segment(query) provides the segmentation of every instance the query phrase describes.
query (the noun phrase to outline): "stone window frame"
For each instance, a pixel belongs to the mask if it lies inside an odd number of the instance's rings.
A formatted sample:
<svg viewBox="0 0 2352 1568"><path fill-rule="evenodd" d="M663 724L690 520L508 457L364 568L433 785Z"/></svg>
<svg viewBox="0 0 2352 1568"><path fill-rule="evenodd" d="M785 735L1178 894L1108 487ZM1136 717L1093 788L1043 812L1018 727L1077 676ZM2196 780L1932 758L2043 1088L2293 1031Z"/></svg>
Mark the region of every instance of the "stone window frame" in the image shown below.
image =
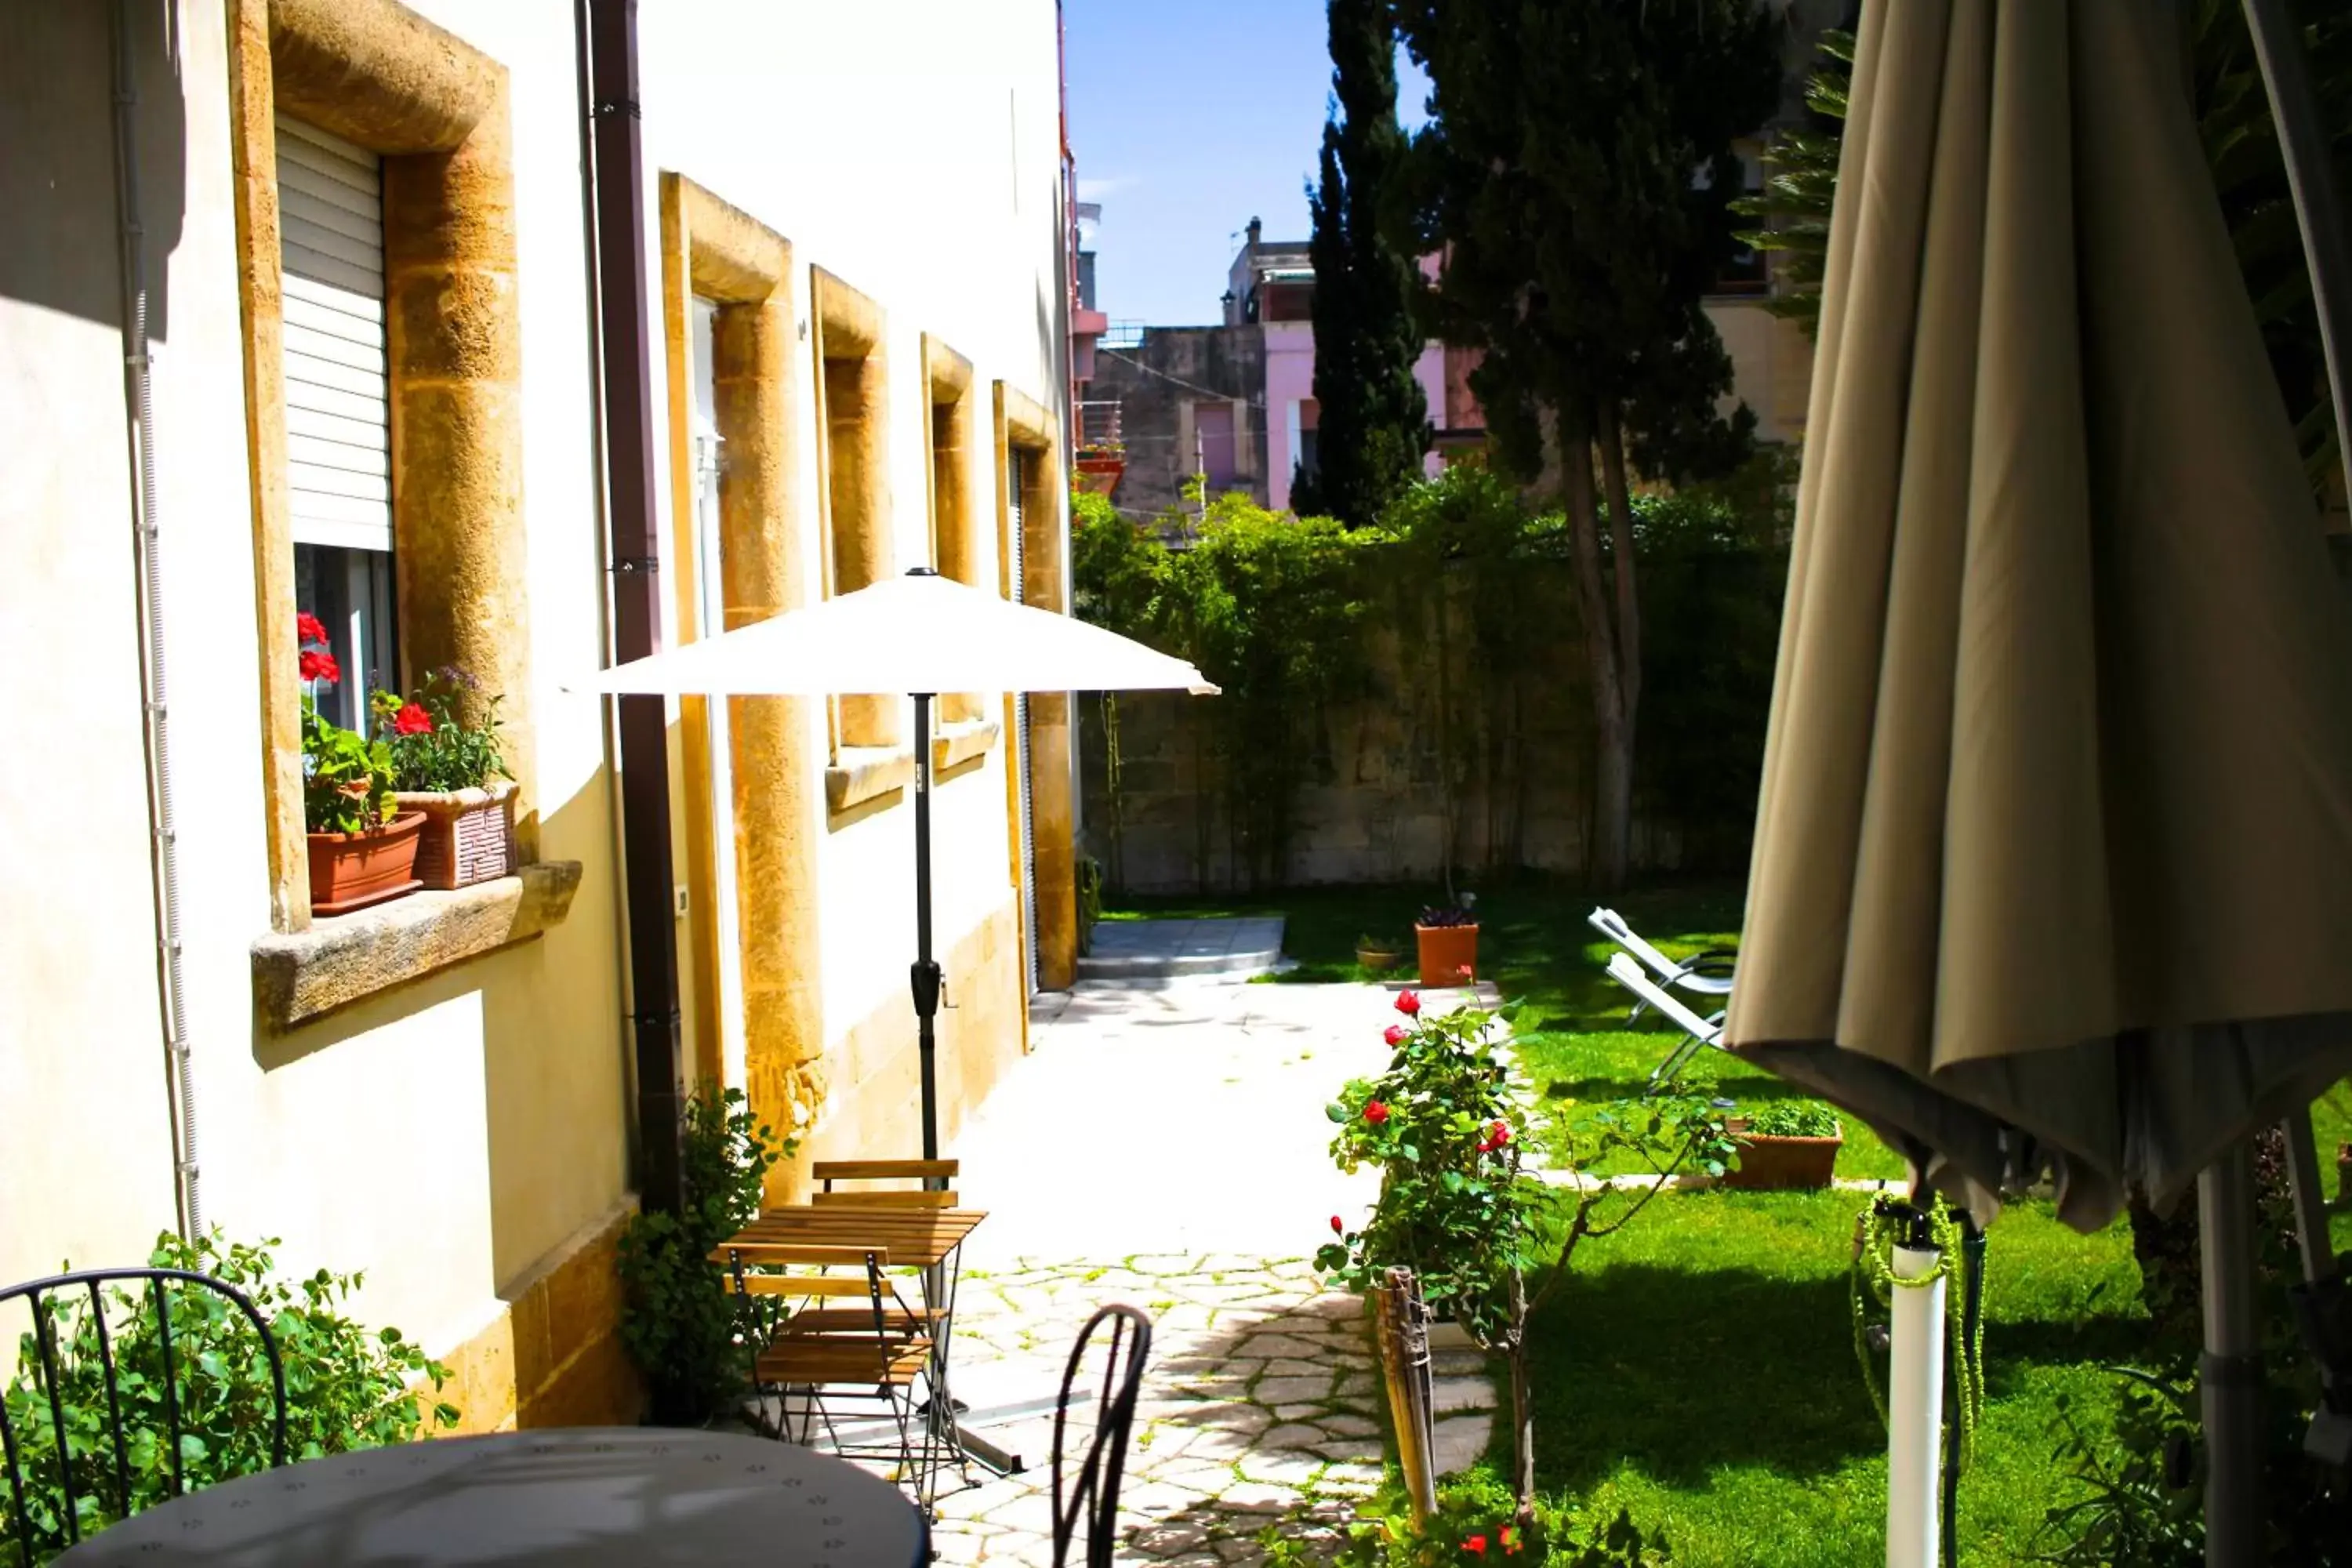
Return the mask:
<svg viewBox="0 0 2352 1568"><path fill-rule="evenodd" d="M537 934L563 919L580 877L577 863L540 866L528 628L518 593L527 565L521 494L520 331L509 80L506 67L394 0L230 0L231 144L250 478L271 932L253 947L256 1005L265 1024L286 1029L373 993ZM422 893L312 928L303 809L293 544L289 491L275 114L278 110L383 155L393 510L403 660L412 671L457 664L503 697L504 756L516 779L520 875L449 894Z"/></svg>
<svg viewBox="0 0 2352 1568"><path fill-rule="evenodd" d="M929 456L926 472L932 567L945 576L976 588L983 585L978 495L972 466L980 456L979 402L971 361L927 331L920 342ZM940 693L933 744L935 775L942 782L975 767L998 738L1002 726L986 715L980 693Z"/></svg>
<svg viewBox="0 0 2352 1568"><path fill-rule="evenodd" d="M808 595L799 469L797 319L793 294L793 250L788 239L682 174L660 173L659 211L672 506L669 564L679 642L695 640L703 571L694 494L693 306L697 297L712 303L713 412L722 446L719 491L722 626L730 631L803 606ZM787 1132L807 1123L822 1093L817 1067L823 1053L816 858L811 792L817 770L806 699L774 696L728 698L729 770L735 835L724 852L715 840L707 698L682 697L680 726L692 963L697 983L692 1048L699 1079L725 1081L716 879L723 866L734 875L744 1008L746 1090L756 1116Z"/></svg>
<svg viewBox="0 0 2352 1568"><path fill-rule="evenodd" d="M993 391L1000 594L1013 596L1010 501L1011 452L1017 448L1029 456L1023 503L1023 602L1057 613L1069 612L1062 511L1067 489L1060 422L1050 408L1000 379ZM1036 880L1038 986L1046 991L1066 990L1076 980L1077 919L1071 779L1072 706L1069 693L1032 693L1027 703ZM1006 767L1012 885L1022 888L1020 790L1017 766ZM1003 731L1014 734L1017 710L1013 693L1003 699Z"/></svg>
<svg viewBox="0 0 2352 1568"><path fill-rule="evenodd" d="M877 302L821 267L812 267L810 293L823 591L826 597L864 585L897 571L888 455L889 401L887 315ZM824 785L831 826L841 826L903 801L914 776L913 753L904 735L900 696L844 695L828 700L828 754Z"/></svg>

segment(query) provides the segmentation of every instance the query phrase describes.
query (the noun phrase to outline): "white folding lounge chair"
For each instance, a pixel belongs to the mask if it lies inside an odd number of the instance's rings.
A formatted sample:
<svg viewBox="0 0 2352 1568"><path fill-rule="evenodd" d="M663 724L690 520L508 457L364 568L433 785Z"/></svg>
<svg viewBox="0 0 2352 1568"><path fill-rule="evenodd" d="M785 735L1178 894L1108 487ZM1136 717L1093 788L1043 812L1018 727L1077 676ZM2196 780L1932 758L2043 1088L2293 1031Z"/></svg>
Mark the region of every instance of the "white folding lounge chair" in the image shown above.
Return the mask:
<svg viewBox="0 0 2352 1568"><path fill-rule="evenodd" d="M1607 969L1612 977L1647 1005L1682 1028L1685 1036L1651 1074L1647 1085L1654 1089L1663 1082L1671 1082L1702 1048L1721 1048L1722 1014L1705 1019L1652 978L1627 952L1612 954Z"/></svg>
<svg viewBox="0 0 2352 1568"><path fill-rule="evenodd" d="M1682 961L1671 960L1634 931L1620 914L1606 908L1595 908L1588 917L1589 924L1633 956L1664 985L1710 998L1728 997L1734 985L1730 964L1736 955L1731 949L1710 948ZM1637 1001L1627 1021L1634 1022L1651 1003L1644 997ZM1713 1021L1719 1023L1724 1016L1718 1008Z"/></svg>

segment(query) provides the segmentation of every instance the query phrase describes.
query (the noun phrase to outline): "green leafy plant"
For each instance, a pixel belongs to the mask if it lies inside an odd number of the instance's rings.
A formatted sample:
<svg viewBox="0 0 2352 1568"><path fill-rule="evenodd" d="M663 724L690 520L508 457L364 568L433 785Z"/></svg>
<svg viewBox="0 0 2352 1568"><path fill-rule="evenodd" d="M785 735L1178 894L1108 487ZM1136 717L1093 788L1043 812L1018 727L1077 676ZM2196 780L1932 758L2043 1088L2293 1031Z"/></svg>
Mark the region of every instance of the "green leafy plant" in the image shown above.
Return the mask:
<svg viewBox="0 0 2352 1568"><path fill-rule="evenodd" d="M319 712L311 693L318 686L336 684L341 677L338 663L328 649L324 626L306 611L298 614L299 670L305 686L300 718L303 760L306 832L314 833L352 833L381 825L394 816L392 758L388 747L334 724Z"/></svg>
<svg viewBox="0 0 2352 1568"><path fill-rule="evenodd" d="M2102 1442L2087 1429L2067 1396L2058 1396L2052 1429L2054 1459L2066 1474L2071 1497L2049 1508L2033 1542L2032 1562L2081 1568L2128 1563L2141 1568L2197 1568L2205 1562L2201 1491L2187 1462L2200 1426L2195 1379L2118 1367L2123 1383L2113 1443Z"/></svg>
<svg viewBox="0 0 2352 1568"><path fill-rule="evenodd" d="M767 1173L797 1147L756 1121L740 1090L704 1085L687 1102L681 1131L682 1213L646 1212L633 1216L618 1243L618 1268L625 1300L619 1330L625 1346L655 1387L656 1419L667 1425L698 1426L746 1393L755 1347L753 1299L732 1296L709 1254L759 1215Z"/></svg>
<svg viewBox="0 0 2352 1568"><path fill-rule="evenodd" d="M1329 1152L1345 1172L1370 1164L1382 1172L1380 1195L1363 1229L1351 1232L1334 1215L1335 1239L1319 1247L1315 1265L1347 1289L1367 1292L1393 1267L1410 1268L1430 1307L1458 1322L1479 1347L1507 1356L1511 1372L1517 1523L1534 1523L1534 1438L1527 1331L1530 1316L1569 1276L1575 1251L1585 1239L1614 1234L1655 1199L1668 1173L1685 1164L1719 1177L1733 1148L1718 1110L1696 1099L1616 1102L1556 1121L1531 1116L1491 1037L1494 1015L1472 1008L1427 1016L1416 993L1407 989L1395 1003L1403 1019L1384 1033L1395 1054L1384 1074L1349 1082L1325 1113L1337 1127ZM1531 1142L1570 1172L1625 1160L1643 1166L1653 1180L1623 1188L1606 1181L1582 1181L1562 1194L1524 1163ZM1538 1269L1545 1277L1531 1296L1527 1279Z"/></svg>
<svg viewBox="0 0 2352 1568"><path fill-rule="evenodd" d="M1769 1101L1748 1117L1745 1131L1758 1136L1781 1137L1830 1138L1841 1136L1841 1122L1829 1106L1808 1099Z"/></svg>
<svg viewBox="0 0 2352 1568"><path fill-rule="evenodd" d="M377 741L389 755L394 790L422 793L451 792L482 786L509 775L501 752L498 709L503 698L496 693L479 699L478 717L468 720L466 709L479 693L478 682L460 668L447 666L429 673L422 689L411 699L379 690L372 700Z"/></svg>
<svg viewBox="0 0 2352 1568"><path fill-rule="evenodd" d="M173 1376L164 1376L164 1322L149 1290L127 1285L104 1291L106 1345L113 1360L131 1484L127 1500L117 1488L98 1312L85 1292L54 1298L53 1331L78 1523L84 1537L169 1497L172 1479L167 1400L177 1404L186 1488L193 1490L269 1466L273 1398L267 1360L249 1322L226 1298L201 1287L175 1283L164 1291ZM149 1264L209 1275L235 1287L252 1301L278 1343L286 1382L288 1455L290 1460L405 1442L432 1427L454 1427L460 1412L419 1390L425 1381L437 1394L449 1373L394 1327L370 1331L342 1310L363 1276L320 1271L291 1281L275 1274L274 1239L253 1245L228 1242L215 1230L188 1243L168 1234L159 1237ZM67 1545L63 1466L34 1335L21 1335L5 1405L27 1482L23 1508L43 1562ZM0 1491L0 1566L26 1568L10 1497Z"/></svg>
<svg viewBox="0 0 2352 1568"><path fill-rule="evenodd" d="M1269 1524L1255 1538L1265 1568L1443 1568L1500 1565L1515 1568L1672 1568L1674 1557L1664 1533L1645 1534L1626 1511L1584 1513L1539 1503L1523 1520L1509 1488L1484 1468L1474 1468L1440 1483L1436 1510L1417 1527L1394 1492L1383 1494L1355 1519L1335 1527Z"/></svg>

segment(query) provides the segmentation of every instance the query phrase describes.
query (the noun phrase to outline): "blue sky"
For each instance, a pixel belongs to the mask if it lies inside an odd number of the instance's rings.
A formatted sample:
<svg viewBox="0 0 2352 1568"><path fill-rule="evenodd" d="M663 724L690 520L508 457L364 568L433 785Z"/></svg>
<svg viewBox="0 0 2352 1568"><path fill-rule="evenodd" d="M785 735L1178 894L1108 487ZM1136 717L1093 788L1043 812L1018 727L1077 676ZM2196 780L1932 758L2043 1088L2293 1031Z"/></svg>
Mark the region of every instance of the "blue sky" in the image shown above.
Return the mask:
<svg viewBox="0 0 2352 1568"><path fill-rule="evenodd" d="M1305 184L1314 173L1328 96L1329 68L1322 0L1066 0L1069 131L1082 200L1103 204L1097 243L1097 307L1113 318L1163 325L1215 321L1227 268L1251 216L1263 217L1268 239L1305 238L1308 226ZM1417 79L1402 83L1401 106L1414 123L1425 88Z"/></svg>

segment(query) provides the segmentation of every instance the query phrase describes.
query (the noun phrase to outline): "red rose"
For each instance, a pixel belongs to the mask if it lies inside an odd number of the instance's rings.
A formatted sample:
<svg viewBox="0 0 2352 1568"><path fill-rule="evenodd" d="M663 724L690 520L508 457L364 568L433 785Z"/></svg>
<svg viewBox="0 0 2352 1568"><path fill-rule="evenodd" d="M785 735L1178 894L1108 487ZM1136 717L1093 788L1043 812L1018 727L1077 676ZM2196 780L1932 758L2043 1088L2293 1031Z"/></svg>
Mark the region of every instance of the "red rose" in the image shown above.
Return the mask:
<svg viewBox="0 0 2352 1568"><path fill-rule="evenodd" d="M403 736L425 735L434 732L434 724L430 715L421 705L413 700L404 704L394 716L394 728L396 734Z"/></svg>
<svg viewBox="0 0 2352 1568"><path fill-rule="evenodd" d="M1507 1526L1502 1528L1499 1533L1499 1539L1507 1553L1517 1553L1521 1547L1515 1537L1515 1531L1513 1527Z"/></svg>
<svg viewBox="0 0 2352 1568"><path fill-rule="evenodd" d="M1493 1124L1491 1131L1491 1142L1493 1145L1498 1147L1509 1142L1510 1131L1507 1123L1498 1121Z"/></svg>
<svg viewBox="0 0 2352 1568"><path fill-rule="evenodd" d="M1390 1108L1376 1100L1367 1103L1362 1114L1364 1120L1375 1125L1383 1124L1390 1118Z"/></svg>
<svg viewBox="0 0 2352 1568"><path fill-rule="evenodd" d="M340 681L340 668L331 653L305 647L299 654L299 676L304 682L322 681L331 685Z"/></svg>
<svg viewBox="0 0 2352 1568"><path fill-rule="evenodd" d="M1473 1534L1463 1542L1463 1550L1472 1553L1482 1555L1486 1552L1487 1541L1484 1534Z"/></svg>
<svg viewBox="0 0 2352 1568"><path fill-rule="evenodd" d="M1391 1025L1384 1031L1383 1037L1386 1044L1391 1047L1398 1046L1408 1037L1409 1032L1405 1026L1401 1025Z"/></svg>
<svg viewBox="0 0 2352 1568"><path fill-rule="evenodd" d="M298 637L302 644L326 644L329 640L328 633L320 621L310 612L298 612Z"/></svg>
<svg viewBox="0 0 2352 1568"><path fill-rule="evenodd" d="M1401 992L1395 1001L1396 1010L1410 1016L1417 1015L1421 1009L1421 1002L1416 993L1409 988Z"/></svg>
<svg viewBox="0 0 2352 1568"><path fill-rule="evenodd" d="M1330 1218L1330 1226L1336 1235L1344 1235L1344 1226L1340 1216L1335 1215Z"/></svg>

